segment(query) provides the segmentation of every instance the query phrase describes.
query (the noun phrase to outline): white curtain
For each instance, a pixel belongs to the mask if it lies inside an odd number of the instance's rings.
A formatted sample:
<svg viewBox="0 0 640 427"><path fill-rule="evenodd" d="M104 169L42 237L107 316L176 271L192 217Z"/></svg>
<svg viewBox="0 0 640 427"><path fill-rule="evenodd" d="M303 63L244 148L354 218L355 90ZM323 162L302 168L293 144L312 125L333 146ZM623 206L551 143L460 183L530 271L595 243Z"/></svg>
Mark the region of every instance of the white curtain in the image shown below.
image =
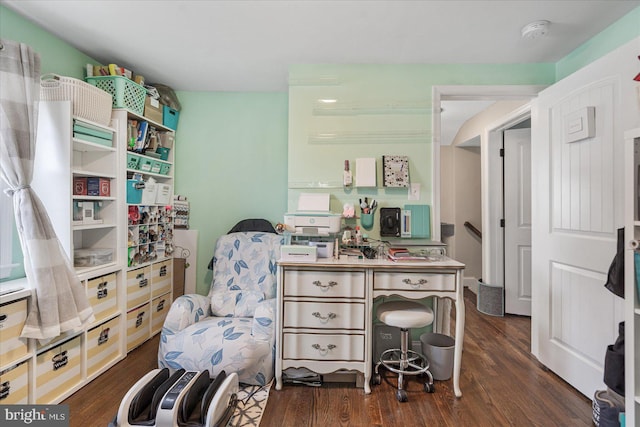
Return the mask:
<svg viewBox="0 0 640 427"><path fill-rule="evenodd" d="M21 337L35 338L45 342L58 336L63 332L76 329L94 320L93 312L82 286L54 231L50 220L42 203L30 186L32 180L36 140L39 92L40 57L28 45L0 38L0 176L8 185L7 195L13 198L14 214L23 252L26 275L35 293L31 301L29 313Z"/></svg>

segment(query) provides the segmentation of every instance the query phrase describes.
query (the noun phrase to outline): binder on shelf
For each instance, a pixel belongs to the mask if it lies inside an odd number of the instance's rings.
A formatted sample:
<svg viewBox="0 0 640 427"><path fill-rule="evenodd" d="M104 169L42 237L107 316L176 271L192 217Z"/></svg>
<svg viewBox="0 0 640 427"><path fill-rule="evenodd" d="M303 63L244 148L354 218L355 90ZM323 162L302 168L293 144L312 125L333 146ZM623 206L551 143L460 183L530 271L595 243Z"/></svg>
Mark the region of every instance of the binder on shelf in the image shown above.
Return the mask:
<svg viewBox="0 0 640 427"><path fill-rule="evenodd" d="M146 139L148 131L148 122L142 120L139 124L138 129L136 141L135 145L134 150L140 152L145 148Z"/></svg>

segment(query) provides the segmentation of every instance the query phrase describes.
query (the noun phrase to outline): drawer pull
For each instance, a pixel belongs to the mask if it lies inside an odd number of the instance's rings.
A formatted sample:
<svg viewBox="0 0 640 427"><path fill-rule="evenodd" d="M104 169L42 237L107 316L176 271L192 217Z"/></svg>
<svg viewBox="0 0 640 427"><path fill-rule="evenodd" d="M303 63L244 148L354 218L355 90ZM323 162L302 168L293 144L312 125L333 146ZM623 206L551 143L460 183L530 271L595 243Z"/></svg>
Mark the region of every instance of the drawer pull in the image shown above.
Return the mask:
<svg viewBox="0 0 640 427"><path fill-rule="evenodd" d="M322 316L319 312L313 312L312 315L317 318L325 322L329 320L335 319L337 316L335 313L331 312L330 311L326 317Z"/></svg>
<svg viewBox="0 0 640 427"><path fill-rule="evenodd" d="M332 287L337 285L337 282L333 281L329 281L328 284L322 284L322 282L317 280L312 283L316 286L322 288L323 291L325 291Z"/></svg>
<svg viewBox="0 0 640 427"><path fill-rule="evenodd" d="M313 348L316 350L318 350L321 355L326 355L329 351L334 350L337 346L333 344L329 344L326 348L322 348L319 344L313 344L312 347Z"/></svg>
<svg viewBox="0 0 640 427"><path fill-rule="evenodd" d="M413 287L418 287L427 283L428 283L428 280L426 279L419 279L417 283L414 283L408 278L404 279L403 278L402 282L409 285Z"/></svg>

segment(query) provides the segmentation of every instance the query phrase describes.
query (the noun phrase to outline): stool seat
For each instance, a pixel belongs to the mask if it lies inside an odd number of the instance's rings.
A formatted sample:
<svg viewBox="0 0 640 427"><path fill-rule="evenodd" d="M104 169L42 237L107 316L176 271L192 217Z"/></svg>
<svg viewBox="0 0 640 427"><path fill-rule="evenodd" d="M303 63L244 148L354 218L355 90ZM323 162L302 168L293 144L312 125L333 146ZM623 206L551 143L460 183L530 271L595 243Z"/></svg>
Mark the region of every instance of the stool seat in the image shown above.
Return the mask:
<svg viewBox="0 0 640 427"><path fill-rule="evenodd" d="M411 301L389 301L380 305L377 310L377 316L379 320L387 325L404 329L425 327L433 323L434 317L433 310L419 303Z"/></svg>

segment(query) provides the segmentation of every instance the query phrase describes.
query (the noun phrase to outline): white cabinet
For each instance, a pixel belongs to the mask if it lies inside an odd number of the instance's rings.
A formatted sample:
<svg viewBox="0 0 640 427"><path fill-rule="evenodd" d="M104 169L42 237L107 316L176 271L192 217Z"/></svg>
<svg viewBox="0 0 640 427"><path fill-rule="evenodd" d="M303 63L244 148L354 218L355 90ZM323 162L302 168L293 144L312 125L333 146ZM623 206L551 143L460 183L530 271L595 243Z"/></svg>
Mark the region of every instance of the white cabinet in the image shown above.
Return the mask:
<svg viewBox="0 0 640 427"><path fill-rule="evenodd" d="M640 128L625 132L626 145L625 150L625 279L625 398L626 425L633 426L640 424L640 307L635 257L640 253L638 245L640 241L640 185L638 181L640 174Z"/></svg>
<svg viewBox="0 0 640 427"><path fill-rule="evenodd" d="M174 214L171 205L173 197L174 130L160 123L150 120L127 109L113 109L113 124L120 139L126 141L135 136L131 124L145 122L149 129L153 129L157 145L162 142L171 147L166 147L162 156L151 149L141 153L128 150L124 147L118 151L118 163L122 166L119 178L125 181L125 194L119 208L125 217L126 229L123 233L126 271L126 281L125 304L127 316L125 337L127 352L132 350L159 332L163 320L172 301L172 288L173 276L172 267ZM145 188L136 188L142 180Z"/></svg>

